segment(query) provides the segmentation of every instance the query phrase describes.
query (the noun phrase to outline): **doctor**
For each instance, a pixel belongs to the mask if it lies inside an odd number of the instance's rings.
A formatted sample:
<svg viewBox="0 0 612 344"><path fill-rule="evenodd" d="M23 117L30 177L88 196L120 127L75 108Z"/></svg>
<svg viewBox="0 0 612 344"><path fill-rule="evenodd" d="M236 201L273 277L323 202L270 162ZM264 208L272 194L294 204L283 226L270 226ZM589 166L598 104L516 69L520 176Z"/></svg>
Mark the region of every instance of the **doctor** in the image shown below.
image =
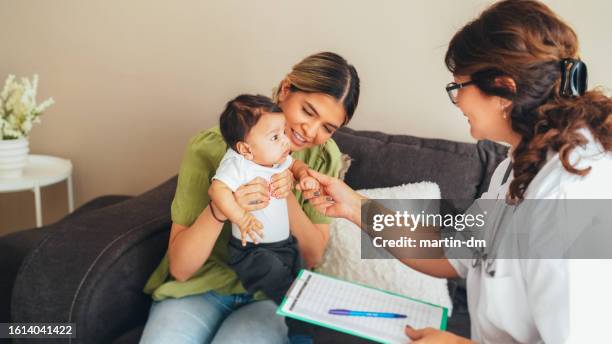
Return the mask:
<svg viewBox="0 0 612 344"><path fill-rule="evenodd" d="M579 60L577 36L574 31L544 4L528 0L497 2L456 33L450 43L444 62L455 78L446 88L451 101L458 106L469 122L473 138L505 142L511 146L508 158L500 163L483 198L502 199L518 204L525 199L612 199L612 189L609 179L612 174L612 99L597 91L586 91L586 66ZM401 259L405 264L423 273L442 278L466 278L473 340L479 342L510 343L550 343L583 342L606 328L594 326L579 329L575 319L593 319L591 312L596 306L584 307L584 293L570 293L570 288L575 285L577 271L597 262L576 262L560 259L496 259L494 275L489 272L487 264L474 264L472 259ZM325 216L343 217L361 226L361 196L339 180L311 171L323 186L323 194L306 193L305 197ZM406 328L406 334L417 343L462 343L470 340L439 330ZM593 271L588 282L596 285L598 276L610 273Z"/></svg>

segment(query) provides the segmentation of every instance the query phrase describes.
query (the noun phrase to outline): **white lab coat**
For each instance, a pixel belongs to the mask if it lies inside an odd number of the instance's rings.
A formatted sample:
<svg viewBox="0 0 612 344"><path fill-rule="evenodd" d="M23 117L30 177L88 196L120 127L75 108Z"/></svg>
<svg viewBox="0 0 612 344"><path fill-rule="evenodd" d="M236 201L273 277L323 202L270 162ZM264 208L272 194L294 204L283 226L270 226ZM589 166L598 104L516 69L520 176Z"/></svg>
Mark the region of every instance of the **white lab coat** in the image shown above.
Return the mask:
<svg viewBox="0 0 612 344"><path fill-rule="evenodd" d="M602 288L600 284L612 274L612 261L584 261L557 259L496 259L495 264L495 273L492 278L481 265L473 268L471 259L448 259L451 264L460 276L466 279L469 312L471 317L471 331L473 340L486 343L552 343L587 342L591 338L597 338L599 342L611 342L612 331L608 331L603 319L610 318L607 314L612 311L609 292L595 296L597 303L585 306L595 298L583 286L598 286L602 290L609 290L610 284ZM583 177L568 173L561 164L558 154L549 154L549 159L530 184L525 194L526 199L612 199L612 154L604 152L603 148L595 141L588 130L582 128L581 132L590 142L583 147L576 148L570 156L570 161L578 161L578 167L592 166L590 173ZM488 191L481 197L487 199L502 199L506 195L512 176L502 185L503 176L510 162L508 158L499 165L494 173ZM594 268L588 273L583 273L589 266ZM608 268L602 271L601 266ZM604 324L596 324L597 320Z"/></svg>

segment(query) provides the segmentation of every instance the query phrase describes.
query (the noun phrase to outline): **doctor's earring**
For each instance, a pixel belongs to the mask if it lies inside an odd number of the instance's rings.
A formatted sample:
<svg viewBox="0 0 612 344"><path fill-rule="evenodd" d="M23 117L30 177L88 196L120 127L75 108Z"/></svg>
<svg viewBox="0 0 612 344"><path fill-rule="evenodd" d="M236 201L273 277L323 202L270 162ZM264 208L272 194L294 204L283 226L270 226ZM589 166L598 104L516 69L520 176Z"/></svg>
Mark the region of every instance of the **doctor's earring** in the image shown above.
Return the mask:
<svg viewBox="0 0 612 344"><path fill-rule="evenodd" d="M507 101L509 100L500 99L500 106L502 114L503 119L506 120L507 120L509 111L510 109L511 102Z"/></svg>

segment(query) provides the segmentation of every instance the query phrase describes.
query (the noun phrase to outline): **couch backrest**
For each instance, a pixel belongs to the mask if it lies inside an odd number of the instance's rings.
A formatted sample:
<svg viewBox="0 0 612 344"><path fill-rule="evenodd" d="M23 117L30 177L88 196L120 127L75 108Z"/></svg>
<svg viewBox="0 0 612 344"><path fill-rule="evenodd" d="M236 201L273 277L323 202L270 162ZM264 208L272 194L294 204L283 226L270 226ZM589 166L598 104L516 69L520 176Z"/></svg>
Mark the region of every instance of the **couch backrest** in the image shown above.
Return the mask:
<svg viewBox="0 0 612 344"><path fill-rule="evenodd" d="M372 131L359 131L344 127L337 131L333 137L342 151L352 157L352 163L344 180L355 189L395 186L400 184L427 181L436 182L440 187L443 199L476 199L486 190L495 167L506 157L507 147L488 141L481 141L476 144L456 142L447 140L422 138L406 135L393 135Z"/></svg>

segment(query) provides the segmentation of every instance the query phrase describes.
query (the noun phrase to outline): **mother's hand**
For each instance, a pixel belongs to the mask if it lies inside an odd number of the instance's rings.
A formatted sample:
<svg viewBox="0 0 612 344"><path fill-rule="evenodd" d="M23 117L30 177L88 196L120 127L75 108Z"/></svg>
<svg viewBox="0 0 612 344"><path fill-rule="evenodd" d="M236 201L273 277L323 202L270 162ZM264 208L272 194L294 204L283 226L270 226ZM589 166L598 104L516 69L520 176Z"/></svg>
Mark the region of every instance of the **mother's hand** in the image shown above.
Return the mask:
<svg viewBox="0 0 612 344"><path fill-rule="evenodd" d="M293 175L289 168L282 172L272 175L270 182L270 191L273 197L280 199L287 198L291 192L293 185Z"/></svg>
<svg viewBox="0 0 612 344"><path fill-rule="evenodd" d="M321 186L320 191L303 191L303 197L309 201L318 211L327 216L345 218L360 226L361 200L366 198L353 190L341 180L317 172L313 170L309 169L308 174L318 180Z"/></svg>
<svg viewBox="0 0 612 344"><path fill-rule="evenodd" d="M234 193L234 197L237 203L245 210L249 212L262 209L268 206L270 198L269 193L269 186L265 179L257 177L248 183L241 185Z"/></svg>

